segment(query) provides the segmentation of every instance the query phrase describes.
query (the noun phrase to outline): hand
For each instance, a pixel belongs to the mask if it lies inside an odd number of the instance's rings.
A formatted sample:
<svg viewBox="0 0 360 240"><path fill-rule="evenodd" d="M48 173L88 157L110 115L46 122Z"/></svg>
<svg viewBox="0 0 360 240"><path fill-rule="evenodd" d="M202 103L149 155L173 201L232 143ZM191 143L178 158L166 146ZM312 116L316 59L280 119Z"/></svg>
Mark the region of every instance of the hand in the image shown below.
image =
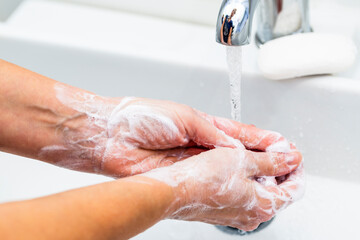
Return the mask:
<svg viewBox="0 0 360 240"><path fill-rule="evenodd" d="M208 149L218 147L227 147L234 148L243 146L239 141L228 136L205 119L195 110L187 106L171 102L136 98L103 98L87 92L80 92L76 89L58 84L55 88L57 97L61 104L70 109L70 113L56 125L57 130L63 137L62 144L48 146L41 149L40 158L44 160L50 159L60 166L82 171L95 172L111 176L122 177L145 172L157 167L166 166L178 161L197 154Z"/></svg>
<svg viewBox="0 0 360 240"><path fill-rule="evenodd" d="M211 116L204 113L198 113L204 118L214 126L219 129L225 132L225 134L235 139L240 140L242 144L246 147L246 149L259 151L266 152L281 152L286 153L296 149L294 145L286 140L280 133L272 131L257 128L253 125L249 125L245 124L232 120L224 118Z"/></svg>
<svg viewBox="0 0 360 240"><path fill-rule="evenodd" d="M203 114L185 105L175 103L171 102L138 98L127 98L121 100L115 109L113 109L107 123L108 138L106 142L106 147L102 159L102 169L105 173L126 176L142 173L158 167L167 166L209 149L217 147L244 148L240 141L234 139L226 134L204 118Z"/></svg>
<svg viewBox="0 0 360 240"><path fill-rule="evenodd" d="M81 171L94 172L110 176L121 177L142 173L158 167L168 166L176 162L198 154L204 151L218 147L244 148L243 143L247 149L262 151L280 150L285 152L290 150L290 144L278 133L258 129L253 126L247 125L221 118L213 117L184 105L166 101L137 98L104 98L85 92L80 92L76 89L66 87L62 85L57 85L56 90L59 101L64 105L72 109L71 115L63 119L58 125L58 132L62 132L64 137L62 145L44 147L41 151L41 158L54 160L57 165Z"/></svg>
<svg viewBox="0 0 360 240"><path fill-rule="evenodd" d="M106 149L102 157L102 170L107 174L114 174L118 176L128 176L146 172L152 169L170 165L176 162L198 154L204 151L218 147L244 148L242 141L249 149L261 151L289 152L291 147L287 140L278 133L258 129L254 127L225 119L213 117L184 105L171 102L138 98L124 98L112 111L107 123L108 138L106 142Z"/></svg>
<svg viewBox="0 0 360 240"><path fill-rule="evenodd" d="M229 226L247 231L255 230L260 223L270 220L278 212L303 195L303 169L298 167L302 159L301 154L295 151L288 153L261 153L238 149L221 148L206 152L168 167L154 170L143 175L163 182L173 187L176 199L168 213L169 218L193 221L200 221L208 223ZM260 176L283 176L289 174L279 186L277 183L264 185L254 180Z"/></svg>

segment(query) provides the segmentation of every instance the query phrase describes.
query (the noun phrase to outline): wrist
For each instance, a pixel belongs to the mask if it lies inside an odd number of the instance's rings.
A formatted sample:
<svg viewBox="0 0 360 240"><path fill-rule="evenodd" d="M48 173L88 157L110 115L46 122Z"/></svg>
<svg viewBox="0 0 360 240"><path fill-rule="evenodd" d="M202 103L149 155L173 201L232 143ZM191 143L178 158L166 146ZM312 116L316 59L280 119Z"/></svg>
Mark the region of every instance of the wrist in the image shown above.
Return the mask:
<svg viewBox="0 0 360 240"><path fill-rule="evenodd" d="M39 155L40 159L60 166L76 170L91 172L99 172L101 168L102 157L106 149L106 144L108 139L107 132L107 124L112 111L116 106L119 100L117 102L110 98L106 98L78 89L61 84L55 84L55 90L57 99L50 110L55 116L51 124L52 135L56 136L56 141L52 142L48 145L41 148Z"/></svg>
<svg viewBox="0 0 360 240"><path fill-rule="evenodd" d="M158 216L158 220L171 219L176 212L183 207L182 201L177 192L177 189L167 184L162 181L157 180L147 176L139 175L134 176L116 180L120 183L125 181L127 187L136 188L141 188L141 194L145 199L148 198L152 200L148 202L149 204L148 209L159 209L154 212Z"/></svg>
<svg viewBox="0 0 360 240"><path fill-rule="evenodd" d="M186 171L184 172L179 165L183 165L179 162L175 164L167 167L156 169L146 173L140 175L162 183L166 185L171 188L172 194L171 204L169 206L167 210L164 218L169 219L179 219L182 211L188 206L195 203L193 200L194 194L191 193L192 182L191 178L187 176Z"/></svg>
<svg viewBox="0 0 360 240"><path fill-rule="evenodd" d="M82 107L78 108L75 115L81 115L80 119L73 121L74 128L68 128L70 132L63 131L63 140L71 149L71 154L77 156L78 160L82 162L83 171L88 171L98 173L103 173L103 164L109 140L110 140L108 125L111 114L120 101L110 98L106 98L94 95L90 102L86 99L82 102Z"/></svg>

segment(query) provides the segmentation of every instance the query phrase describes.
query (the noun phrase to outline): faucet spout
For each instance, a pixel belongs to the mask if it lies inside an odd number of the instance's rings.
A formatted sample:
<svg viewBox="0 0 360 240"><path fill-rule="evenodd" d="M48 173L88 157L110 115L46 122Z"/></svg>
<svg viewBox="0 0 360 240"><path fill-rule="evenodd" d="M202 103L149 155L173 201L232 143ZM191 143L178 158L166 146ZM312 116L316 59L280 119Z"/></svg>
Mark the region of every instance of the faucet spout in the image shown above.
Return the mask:
<svg viewBox="0 0 360 240"><path fill-rule="evenodd" d="M219 13L217 21L216 32L216 41L224 45L233 46L241 46L246 45L250 43L251 30L255 11L257 5L260 0L223 0Z"/></svg>

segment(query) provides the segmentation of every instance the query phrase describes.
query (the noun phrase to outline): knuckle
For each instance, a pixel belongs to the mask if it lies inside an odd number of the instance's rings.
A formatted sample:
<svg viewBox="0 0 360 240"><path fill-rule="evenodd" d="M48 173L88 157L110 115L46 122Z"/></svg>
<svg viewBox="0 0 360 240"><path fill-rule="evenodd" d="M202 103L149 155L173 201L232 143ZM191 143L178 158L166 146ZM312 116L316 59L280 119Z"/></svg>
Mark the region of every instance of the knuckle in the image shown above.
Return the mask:
<svg viewBox="0 0 360 240"><path fill-rule="evenodd" d="M197 116L198 115L197 111L193 108L187 105L182 105L182 106L184 110L185 111L189 114L196 116L195 115Z"/></svg>

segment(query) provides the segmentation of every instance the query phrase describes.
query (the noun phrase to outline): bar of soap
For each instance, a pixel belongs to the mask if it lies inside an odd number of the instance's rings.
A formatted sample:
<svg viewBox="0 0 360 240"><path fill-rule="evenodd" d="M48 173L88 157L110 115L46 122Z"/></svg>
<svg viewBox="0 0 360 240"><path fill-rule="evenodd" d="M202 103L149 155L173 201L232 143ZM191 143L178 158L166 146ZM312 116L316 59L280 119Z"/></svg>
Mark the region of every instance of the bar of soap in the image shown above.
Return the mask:
<svg viewBox="0 0 360 240"><path fill-rule="evenodd" d="M268 42L260 47L258 62L259 68L262 74L267 78L274 80L288 79L303 76L323 74L332 74L344 71L353 65L357 56L357 49L354 41L350 38L340 35L316 33L306 33L302 34L297 34L276 39Z"/></svg>

